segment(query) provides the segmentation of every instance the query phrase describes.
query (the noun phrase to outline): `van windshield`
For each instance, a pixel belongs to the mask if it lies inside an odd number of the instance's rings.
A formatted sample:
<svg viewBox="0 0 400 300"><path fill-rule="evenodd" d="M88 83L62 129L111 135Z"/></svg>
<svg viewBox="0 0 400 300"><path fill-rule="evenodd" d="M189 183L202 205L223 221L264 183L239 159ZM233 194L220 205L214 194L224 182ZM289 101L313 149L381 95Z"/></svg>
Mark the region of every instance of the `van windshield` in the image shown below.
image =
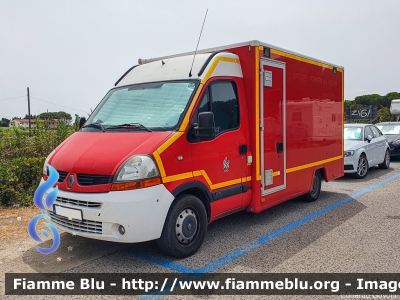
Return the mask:
<svg viewBox="0 0 400 300"><path fill-rule="evenodd" d="M199 81L172 81L170 82L161 82L132 85L114 89L109 92L95 110L86 123L84 127L93 130L113 131L126 130L168 131L176 129L183 116L190 99L192 98Z"/></svg>

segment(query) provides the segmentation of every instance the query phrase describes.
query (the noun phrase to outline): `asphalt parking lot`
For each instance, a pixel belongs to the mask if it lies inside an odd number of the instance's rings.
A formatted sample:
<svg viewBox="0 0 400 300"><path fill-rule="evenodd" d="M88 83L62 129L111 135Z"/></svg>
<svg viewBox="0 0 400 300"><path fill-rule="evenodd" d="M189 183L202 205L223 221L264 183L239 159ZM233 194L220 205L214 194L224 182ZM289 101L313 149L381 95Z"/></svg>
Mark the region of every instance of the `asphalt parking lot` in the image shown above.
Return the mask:
<svg viewBox="0 0 400 300"><path fill-rule="evenodd" d="M19 242L26 250L9 252L8 257L3 256L6 250L16 246L13 241L0 246L2 282L0 282L0 292L4 295L4 272L22 272L123 273L210 272L231 273L398 273L400 266L400 241L398 237L400 229L399 187L400 183L400 160L392 161L389 170L382 170L376 167L371 168L366 178L359 180L346 176L328 183L323 183L321 194L318 201L309 203L294 199L258 214L241 212L216 221L209 226L205 243L198 253L186 259L173 259L165 256L159 251L155 242L136 244L115 244L87 239L65 233L61 233L61 244L57 251L49 255L42 255L33 247L35 243L29 240ZM270 296L270 298L294 299L300 296ZM340 296L322 296L326 299ZM314 296L313 299L322 299L321 296ZM11 299L16 296L2 296ZM115 298L125 299L124 295ZM253 296L257 299L266 297ZM221 296L207 296L212 298Z"/></svg>

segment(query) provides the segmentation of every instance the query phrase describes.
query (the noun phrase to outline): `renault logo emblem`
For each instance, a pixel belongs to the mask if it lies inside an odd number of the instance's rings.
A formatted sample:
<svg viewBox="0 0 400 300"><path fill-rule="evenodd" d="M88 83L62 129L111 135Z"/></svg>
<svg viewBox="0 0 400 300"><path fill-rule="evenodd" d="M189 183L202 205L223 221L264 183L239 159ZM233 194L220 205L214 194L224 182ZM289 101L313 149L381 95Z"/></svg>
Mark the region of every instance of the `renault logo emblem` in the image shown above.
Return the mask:
<svg viewBox="0 0 400 300"><path fill-rule="evenodd" d="M69 188L71 188L74 182L74 176L75 175L71 174L68 179L67 183Z"/></svg>

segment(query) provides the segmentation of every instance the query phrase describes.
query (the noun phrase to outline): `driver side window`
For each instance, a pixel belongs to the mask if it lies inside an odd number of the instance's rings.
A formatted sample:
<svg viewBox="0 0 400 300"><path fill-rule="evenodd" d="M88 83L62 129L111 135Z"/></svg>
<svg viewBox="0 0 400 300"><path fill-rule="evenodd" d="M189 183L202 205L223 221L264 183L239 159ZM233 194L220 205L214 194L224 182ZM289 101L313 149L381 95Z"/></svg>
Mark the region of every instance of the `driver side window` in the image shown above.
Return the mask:
<svg viewBox="0 0 400 300"><path fill-rule="evenodd" d="M210 84L204 94L198 107L197 113L209 111L213 112L214 116L216 131L217 136L223 132L235 129L239 127L239 106L236 86L234 82L230 81L215 81Z"/></svg>
<svg viewBox="0 0 400 300"><path fill-rule="evenodd" d="M191 123L193 129L193 125L198 122L198 115L202 112L214 112L215 132L217 136L227 131L230 131L239 128L240 123L239 104L237 93L237 88L235 82L230 80L219 80L210 83L207 87L193 116ZM199 140L195 138L191 130L187 138L191 142L198 142Z"/></svg>
<svg viewBox="0 0 400 300"><path fill-rule="evenodd" d="M206 112L210 111L210 103L208 93L209 95L208 87L202 98L197 110L197 115L202 112Z"/></svg>

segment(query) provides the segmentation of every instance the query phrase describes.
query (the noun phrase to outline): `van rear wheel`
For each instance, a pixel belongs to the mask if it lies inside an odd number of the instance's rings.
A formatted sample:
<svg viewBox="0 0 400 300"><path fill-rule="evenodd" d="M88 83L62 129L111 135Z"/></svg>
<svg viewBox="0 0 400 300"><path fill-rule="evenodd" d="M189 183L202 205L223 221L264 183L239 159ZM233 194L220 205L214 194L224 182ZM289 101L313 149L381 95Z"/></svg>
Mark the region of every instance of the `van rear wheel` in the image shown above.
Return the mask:
<svg viewBox="0 0 400 300"><path fill-rule="evenodd" d="M320 172L317 169L314 174L313 182L312 184L312 188L308 193L303 196L303 200L307 202L312 202L317 200L320 194L321 188L321 183L322 181Z"/></svg>
<svg viewBox="0 0 400 300"><path fill-rule="evenodd" d="M182 258L190 256L197 252L203 243L206 234L207 226L207 216L205 208L201 200L195 196L189 194L185 194L177 197L171 206L165 221L161 236L157 242L158 246L165 254L179 258Z"/></svg>

